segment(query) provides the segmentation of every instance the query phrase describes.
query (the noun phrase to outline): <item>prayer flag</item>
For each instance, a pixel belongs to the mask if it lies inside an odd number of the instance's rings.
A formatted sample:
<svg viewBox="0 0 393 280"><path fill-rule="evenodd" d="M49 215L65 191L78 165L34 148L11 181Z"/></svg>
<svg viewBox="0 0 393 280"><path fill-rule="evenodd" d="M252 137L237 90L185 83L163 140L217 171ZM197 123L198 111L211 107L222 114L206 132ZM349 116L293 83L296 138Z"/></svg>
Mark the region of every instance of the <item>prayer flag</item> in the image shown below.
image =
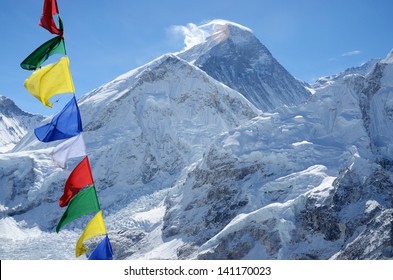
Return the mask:
<svg viewBox="0 0 393 280"><path fill-rule="evenodd" d="M79 157L87 155L84 140L81 132L80 134L67 140L56 146L52 152L52 157L58 166L64 169L67 167L67 163L68 159L73 158Z"/></svg>
<svg viewBox="0 0 393 280"><path fill-rule="evenodd" d="M96 192L94 185L84 189L79 192L76 196L72 198L70 202L59 223L56 228L56 232L60 231L61 227L82 216L91 213L95 212L100 210L100 208Z"/></svg>
<svg viewBox="0 0 393 280"><path fill-rule="evenodd" d="M94 183L87 155L75 168L71 173L68 178L65 185L63 194L61 198L59 203L60 207L67 206L70 200L85 187L94 184Z"/></svg>
<svg viewBox="0 0 393 280"><path fill-rule="evenodd" d="M21 67L24 69L29 70L35 70L41 66L44 61L48 59L48 57L54 54L66 54L64 41L62 37L60 36L56 36L43 44L40 46L32 53L21 63Z"/></svg>
<svg viewBox="0 0 393 280"><path fill-rule="evenodd" d="M59 16L58 16L59 22L59 26L57 27L54 21L53 16L53 15L57 15L59 14L58 8L56 0L45 0L43 8L43 13L41 18L39 22L39 25L46 29L53 34L60 35L64 34L63 33L63 25L61 20Z"/></svg>
<svg viewBox="0 0 393 280"><path fill-rule="evenodd" d="M48 101L51 97L57 94L68 93L74 93L75 91L69 66L69 61L68 57L63 57L56 63L47 65L32 73L32 75L25 81L24 85L27 90L35 97L42 102L45 106L52 107L52 104Z"/></svg>
<svg viewBox="0 0 393 280"><path fill-rule="evenodd" d="M80 113L75 96L73 97L58 114L54 116L51 122L35 129L35 134L39 141L44 142L49 142L57 140L66 139L73 137L79 134L83 131L82 127L82 123Z"/></svg>
<svg viewBox="0 0 393 280"><path fill-rule="evenodd" d="M88 259L91 260L112 260L113 258L113 254L112 247L109 239L107 234L104 239L101 241L90 255Z"/></svg>
<svg viewBox="0 0 393 280"><path fill-rule="evenodd" d="M102 215L102 210L100 210L92 219L86 226L76 245L76 257L78 257L87 251L87 247L85 246L84 246L83 242L94 237L95 236L107 233Z"/></svg>

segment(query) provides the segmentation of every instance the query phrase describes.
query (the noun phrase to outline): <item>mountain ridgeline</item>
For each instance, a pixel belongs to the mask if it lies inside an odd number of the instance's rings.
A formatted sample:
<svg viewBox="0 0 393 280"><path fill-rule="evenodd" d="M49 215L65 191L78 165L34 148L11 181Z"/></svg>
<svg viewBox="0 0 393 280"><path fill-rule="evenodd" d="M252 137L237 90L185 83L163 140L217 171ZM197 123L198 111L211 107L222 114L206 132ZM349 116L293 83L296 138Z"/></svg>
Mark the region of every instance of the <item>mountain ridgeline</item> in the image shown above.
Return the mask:
<svg viewBox="0 0 393 280"><path fill-rule="evenodd" d="M321 78L311 87L313 94L285 70L248 28L228 21L215 20L199 27L209 33L203 41L181 52L164 55L145 65L126 73L86 94L78 100L83 122L85 142L106 224L116 259L393 259L393 143L393 52L384 59L376 59L333 76ZM75 240L88 220L82 218L68 225L58 235L53 231L63 212L57 205L67 177L80 159L72 159L66 172L55 166L49 154L60 141L47 144L38 142L33 133L34 127L49 120L22 112L8 99L0 98L0 132L2 136L0 161L0 259L74 259Z"/></svg>

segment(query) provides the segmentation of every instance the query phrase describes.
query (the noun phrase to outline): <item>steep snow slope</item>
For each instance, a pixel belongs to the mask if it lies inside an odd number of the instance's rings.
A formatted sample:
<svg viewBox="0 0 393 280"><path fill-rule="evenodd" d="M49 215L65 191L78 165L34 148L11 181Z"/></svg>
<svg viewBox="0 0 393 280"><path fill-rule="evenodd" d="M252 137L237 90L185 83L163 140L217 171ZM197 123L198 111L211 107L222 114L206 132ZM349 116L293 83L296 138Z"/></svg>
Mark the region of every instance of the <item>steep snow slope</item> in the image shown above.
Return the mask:
<svg viewBox="0 0 393 280"><path fill-rule="evenodd" d="M38 115L34 115L24 112L18 107L17 107L13 101L3 96L0 96L0 153L8 151L12 149L27 132L43 119L43 117Z"/></svg>
<svg viewBox="0 0 393 280"><path fill-rule="evenodd" d="M392 144L393 135L393 62L388 63L382 62L376 64L373 72L366 76L365 85L362 90L364 96L363 100L365 125L369 132L370 137L372 140L372 146L374 150L378 155L381 160L393 161L393 142Z"/></svg>
<svg viewBox="0 0 393 280"><path fill-rule="evenodd" d="M268 50L253 34L251 30L234 23L222 20L216 20L199 27L209 35L204 42L177 54L182 58L192 63L202 69L212 77L241 93L258 108L264 111L268 111L282 106L299 104L307 100L310 94L299 81L298 81L281 66Z"/></svg>

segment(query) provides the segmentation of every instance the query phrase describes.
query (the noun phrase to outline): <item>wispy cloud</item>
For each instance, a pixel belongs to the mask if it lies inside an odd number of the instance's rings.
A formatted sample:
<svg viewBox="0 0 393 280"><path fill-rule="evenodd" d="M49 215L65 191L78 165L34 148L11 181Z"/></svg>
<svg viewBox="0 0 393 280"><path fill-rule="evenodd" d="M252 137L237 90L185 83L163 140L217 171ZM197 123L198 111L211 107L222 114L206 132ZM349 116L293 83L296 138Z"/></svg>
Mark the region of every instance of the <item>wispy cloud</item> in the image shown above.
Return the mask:
<svg viewBox="0 0 393 280"><path fill-rule="evenodd" d="M192 23L190 23L186 26L174 26L172 29L174 32L182 34L184 37L184 41L185 47L186 49L191 47L204 41L209 34L209 33L204 30L198 26Z"/></svg>
<svg viewBox="0 0 393 280"><path fill-rule="evenodd" d="M193 23L189 23L185 26L172 26L171 30L175 35L179 34L183 36L184 40L185 49L188 49L194 46L203 42L210 36L220 33L225 35L226 25L233 25L245 30L252 32L252 30L239 24L225 20L221 19L216 19L211 21L206 21L200 25L197 25ZM222 36L216 36L215 39L219 40L225 38Z"/></svg>
<svg viewBox="0 0 393 280"><path fill-rule="evenodd" d="M359 50L355 50L347 52L341 54L341 56L353 56L360 55L362 52Z"/></svg>

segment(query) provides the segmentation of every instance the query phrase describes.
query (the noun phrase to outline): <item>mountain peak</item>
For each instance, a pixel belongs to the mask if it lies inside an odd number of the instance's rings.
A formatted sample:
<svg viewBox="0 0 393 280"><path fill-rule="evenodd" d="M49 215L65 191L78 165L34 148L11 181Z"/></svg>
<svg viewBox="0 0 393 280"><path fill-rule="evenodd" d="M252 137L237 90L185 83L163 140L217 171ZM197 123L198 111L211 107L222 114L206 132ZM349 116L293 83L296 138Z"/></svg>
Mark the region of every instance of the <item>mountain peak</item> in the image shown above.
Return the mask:
<svg viewBox="0 0 393 280"><path fill-rule="evenodd" d="M386 58L381 61L384 63L389 63L393 64L393 48L388 54Z"/></svg>
<svg viewBox="0 0 393 280"><path fill-rule="evenodd" d="M210 35L205 40L213 40L218 42L222 42L230 38L236 41L247 41L250 37L254 37L252 30L239 24L232 22L220 19L216 19L198 27L204 30L207 30Z"/></svg>
<svg viewBox="0 0 393 280"><path fill-rule="evenodd" d="M0 96L0 153L10 151L21 139L27 132L30 128L38 124L43 118L42 116L38 115L34 115L27 113L22 110L10 99L4 96Z"/></svg>
<svg viewBox="0 0 393 280"><path fill-rule="evenodd" d="M279 107L298 104L306 100L310 96L305 88L278 63L267 48L256 38L250 29L241 25L231 22L223 20L214 20L206 24L198 26L192 25L188 25L189 34L183 30L186 36L192 42L191 38L192 34L205 36L203 40L195 41L193 46L177 54L181 58L198 67L215 79L234 89L239 92L249 100L259 109L266 111L273 110Z"/></svg>
<svg viewBox="0 0 393 280"><path fill-rule="evenodd" d="M16 105L12 100L4 96L1 96L0 94L0 114L4 114L6 116L16 115L33 116L23 111L18 107Z"/></svg>
<svg viewBox="0 0 393 280"><path fill-rule="evenodd" d="M200 26L203 27L207 27L220 28L225 27L227 28L231 26L232 27L237 27L235 28L241 29L245 31L251 32L253 31L249 28L244 26L237 23L226 20L220 19L215 19L203 25Z"/></svg>
<svg viewBox="0 0 393 280"><path fill-rule="evenodd" d="M174 30L181 33L184 37L185 49L181 53L188 50L198 46L203 45L209 48L213 47L218 44L223 42L230 38L235 41L241 42L242 41L246 41L254 37L251 29L234 22L229 21L221 19L216 19L200 25L198 25L191 23L187 24L187 26L176 26Z"/></svg>

